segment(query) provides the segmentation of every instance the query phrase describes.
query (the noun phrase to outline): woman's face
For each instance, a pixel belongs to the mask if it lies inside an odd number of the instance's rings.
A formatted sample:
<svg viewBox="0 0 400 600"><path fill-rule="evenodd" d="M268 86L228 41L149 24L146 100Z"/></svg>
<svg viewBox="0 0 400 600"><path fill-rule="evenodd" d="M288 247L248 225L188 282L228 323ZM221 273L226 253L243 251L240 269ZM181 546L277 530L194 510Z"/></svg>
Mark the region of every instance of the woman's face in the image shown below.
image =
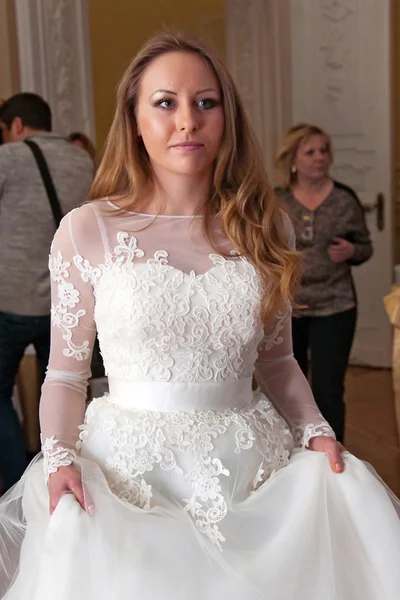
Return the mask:
<svg viewBox="0 0 400 600"><path fill-rule="evenodd" d="M86 148L84 144L80 139L76 139L71 142L72 144L85 150L86 150Z"/></svg>
<svg viewBox="0 0 400 600"><path fill-rule="evenodd" d="M320 135L313 135L305 141L301 143L297 151L294 164L299 175L314 180L325 178L328 174L331 163L331 158L329 153L329 149L327 141L325 137Z"/></svg>
<svg viewBox="0 0 400 600"><path fill-rule="evenodd" d="M195 176L210 174L221 144L224 127L224 115L221 96L217 80L205 62L195 54L182 52L170 52L159 57L152 62L143 74L140 83L137 111L137 120L138 130L149 156L154 171L159 175L163 172Z"/></svg>

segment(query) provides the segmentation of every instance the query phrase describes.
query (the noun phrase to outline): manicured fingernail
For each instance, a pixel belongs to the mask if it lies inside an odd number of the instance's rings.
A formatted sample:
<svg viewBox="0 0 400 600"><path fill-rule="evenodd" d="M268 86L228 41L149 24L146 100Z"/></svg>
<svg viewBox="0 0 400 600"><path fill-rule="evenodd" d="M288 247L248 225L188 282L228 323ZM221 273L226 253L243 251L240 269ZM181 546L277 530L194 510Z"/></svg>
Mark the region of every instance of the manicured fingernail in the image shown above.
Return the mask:
<svg viewBox="0 0 400 600"><path fill-rule="evenodd" d="M336 471L341 471L343 470L343 466L342 463L336 463L335 466Z"/></svg>
<svg viewBox="0 0 400 600"><path fill-rule="evenodd" d="M95 511L95 509L93 505L89 505L88 507L87 505L87 510L88 514L93 515L94 515Z"/></svg>

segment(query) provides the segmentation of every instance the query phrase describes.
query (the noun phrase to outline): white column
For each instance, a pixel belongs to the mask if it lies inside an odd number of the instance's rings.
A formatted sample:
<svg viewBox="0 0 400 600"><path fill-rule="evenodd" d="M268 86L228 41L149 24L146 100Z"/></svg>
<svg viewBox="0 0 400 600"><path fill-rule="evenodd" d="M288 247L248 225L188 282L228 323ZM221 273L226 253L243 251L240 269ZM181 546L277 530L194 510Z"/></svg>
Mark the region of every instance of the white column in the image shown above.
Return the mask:
<svg viewBox="0 0 400 600"><path fill-rule="evenodd" d="M53 113L53 130L66 135L74 130L82 131L95 141L95 131L93 102L89 23L88 16L88 0L14 0L16 16L19 57L21 90L38 93L49 102Z"/></svg>
<svg viewBox="0 0 400 600"><path fill-rule="evenodd" d="M291 123L291 65L289 0L226 0L225 6L226 18L227 59L230 70L237 84L251 122L261 145L268 173L273 179L273 161L277 147L284 131Z"/></svg>

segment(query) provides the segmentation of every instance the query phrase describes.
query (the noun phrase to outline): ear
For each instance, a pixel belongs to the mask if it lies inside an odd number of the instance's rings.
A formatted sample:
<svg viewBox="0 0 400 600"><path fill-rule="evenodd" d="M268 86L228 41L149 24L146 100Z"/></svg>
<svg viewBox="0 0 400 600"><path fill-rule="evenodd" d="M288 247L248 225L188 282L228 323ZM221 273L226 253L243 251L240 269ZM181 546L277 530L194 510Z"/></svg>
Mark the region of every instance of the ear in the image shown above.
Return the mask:
<svg viewBox="0 0 400 600"><path fill-rule="evenodd" d="M20 117L15 117L11 125L10 129L12 129L13 133L17 135L18 136L22 135L23 132L25 127Z"/></svg>

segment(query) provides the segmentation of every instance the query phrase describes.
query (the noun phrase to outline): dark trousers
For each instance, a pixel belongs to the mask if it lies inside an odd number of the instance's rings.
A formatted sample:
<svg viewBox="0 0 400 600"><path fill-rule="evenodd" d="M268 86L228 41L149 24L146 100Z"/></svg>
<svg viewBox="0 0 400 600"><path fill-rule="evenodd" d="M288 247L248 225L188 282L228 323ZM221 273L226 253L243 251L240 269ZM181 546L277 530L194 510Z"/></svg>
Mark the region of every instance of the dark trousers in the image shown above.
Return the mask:
<svg viewBox="0 0 400 600"><path fill-rule="evenodd" d="M310 351L311 361L311 386L317 404L322 414L334 430L338 440L343 443L345 422L344 383L350 353L355 331L357 312L355 308L334 315L321 317L301 317L293 318L293 340L294 354L304 374L308 376L309 361L308 356Z"/></svg>
<svg viewBox="0 0 400 600"><path fill-rule="evenodd" d="M6 491L16 483L23 473L27 465L27 453L23 435L17 415L12 403L12 395L15 378L18 372L19 364L28 345L33 344L40 362L43 379L48 364L50 345L50 316L23 316L0 312L0 472L2 480L2 492Z"/></svg>

